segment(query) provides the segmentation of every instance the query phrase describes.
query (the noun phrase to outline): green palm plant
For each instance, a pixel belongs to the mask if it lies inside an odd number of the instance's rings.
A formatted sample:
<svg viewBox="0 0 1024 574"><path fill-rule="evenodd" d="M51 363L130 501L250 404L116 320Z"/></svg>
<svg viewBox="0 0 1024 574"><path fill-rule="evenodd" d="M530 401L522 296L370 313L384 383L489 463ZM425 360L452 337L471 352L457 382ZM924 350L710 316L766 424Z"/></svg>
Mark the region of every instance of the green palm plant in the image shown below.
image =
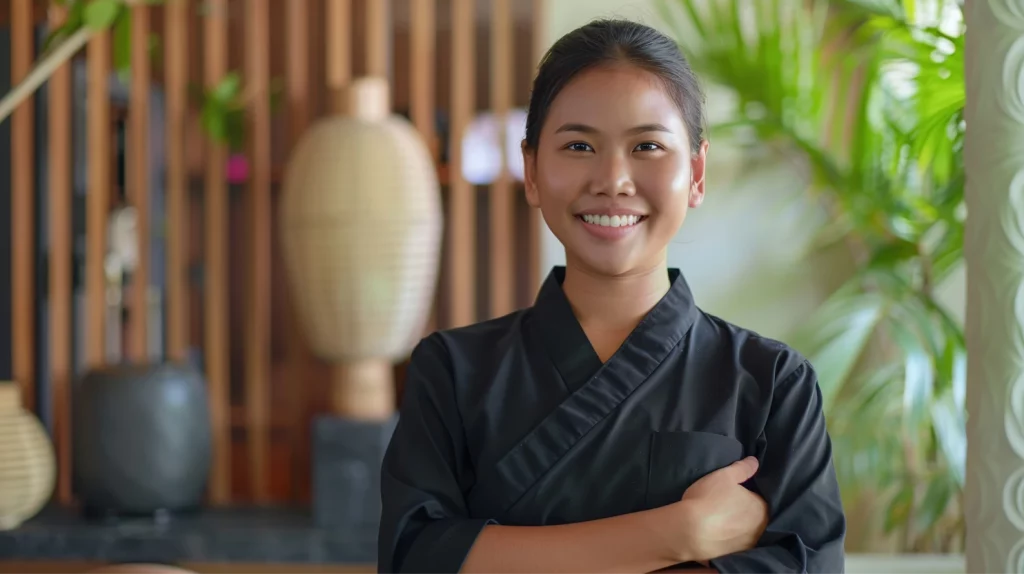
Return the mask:
<svg viewBox="0 0 1024 574"><path fill-rule="evenodd" d="M964 25L959 4L950 0L660 0L660 12L702 78L735 92L738 116L727 124L711 126L711 132L797 159L807 175L808 190L829 211L829 222L821 231L821 246L846 245L855 264L848 279L790 340L817 365L844 498L849 506L880 498L885 504L883 531L897 535L903 551L952 551L962 545L963 523L960 504L965 462L965 353L962 326L936 298L936 291L961 265L964 223L963 189Z"/></svg>

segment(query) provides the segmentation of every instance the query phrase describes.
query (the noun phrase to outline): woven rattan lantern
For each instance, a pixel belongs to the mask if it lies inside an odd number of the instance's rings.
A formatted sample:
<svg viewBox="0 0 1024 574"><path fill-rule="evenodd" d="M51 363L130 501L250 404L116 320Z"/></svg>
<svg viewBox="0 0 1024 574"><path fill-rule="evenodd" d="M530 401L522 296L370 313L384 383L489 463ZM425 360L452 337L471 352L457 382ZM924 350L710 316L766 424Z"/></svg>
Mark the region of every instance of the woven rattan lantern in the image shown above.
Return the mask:
<svg viewBox="0 0 1024 574"><path fill-rule="evenodd" d="M440 191L434 162L421 137L407 120L390 114L387 82L374 77L355 80L349 90L349 115L328 118L315 123L294 147L286 169L280 211L282 242L291 289L300 320L314 353L336 365L331 398L335 414L362 419L383 419L394 413L393 363L405 358L423 334L437 284L443 223Z"/></svg>
<svg viewBox="0 0 1024 574"><path fill-rule="evenodd" d="M12 382L0 382L0 530L8 530L16 527L39 512L50 498L55 484L56 466L54 451L46 431L34 416L22 408L20 389Z"/></svg>

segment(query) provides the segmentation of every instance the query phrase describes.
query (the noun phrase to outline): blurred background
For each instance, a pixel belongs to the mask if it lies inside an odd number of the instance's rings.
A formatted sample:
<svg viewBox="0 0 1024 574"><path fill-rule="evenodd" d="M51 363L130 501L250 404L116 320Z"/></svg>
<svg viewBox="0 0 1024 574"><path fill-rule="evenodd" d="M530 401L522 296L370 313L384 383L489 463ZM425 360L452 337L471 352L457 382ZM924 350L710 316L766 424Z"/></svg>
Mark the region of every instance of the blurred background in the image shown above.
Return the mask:
<svg viewBox="0 0 1024 574"><path fill-rule="evenodd" d="M560 245L523 200L519 151L533 70L552 40L596 17L627 17L655 26L677 39L707 89L710 142L707 202L690 216L669 252L706 311L791 344L811 358L818 371L850 528L851 570L962 571L965 542L966 392L964 224L965 27L962 3L951 0L2 0L0 7L0 316L0 390L0 569L55 572L119 562L176 564L198 571L373 569L379 457L390 435L409 350L425 333L494 317L529 305L546 271L565 260Z"/></svg>

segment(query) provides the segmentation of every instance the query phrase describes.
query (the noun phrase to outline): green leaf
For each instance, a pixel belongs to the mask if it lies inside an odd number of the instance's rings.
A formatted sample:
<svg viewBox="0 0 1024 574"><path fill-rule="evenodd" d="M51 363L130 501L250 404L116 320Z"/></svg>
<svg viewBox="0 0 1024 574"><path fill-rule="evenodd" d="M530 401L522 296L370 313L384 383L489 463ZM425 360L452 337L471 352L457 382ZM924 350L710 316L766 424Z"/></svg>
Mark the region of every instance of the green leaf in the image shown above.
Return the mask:
<svg viewBox="0 0 1024 574"><path fill-rule="evenodd" d="M210 97L220 103L225 105L238 95L241 87L241 76L236 72L230 72L223 77L214 87L211 91Z"/></svg>
<svg viewBox="0 0 1024 574"><path fill-rule="evenodd" d="M914 499L914 495L913 484L905 481L903 485L890 502L886 515L884 526L884 532L889 533L906 523L912 511Z"/></svg>
<svg viewBox="0 0 1024 574"><path fill-rule="evenodd" d="M73 0L69 3L68 8L67 17L65 21L65 26L69 28L70 31L76 31L85 24L85 9L86 5L83 0Z"/></svg>
<svg viewBox="0 0 1024 574"><path fill-rule="evenodd" d="M121 75L124 80L131 72L132 49L132 12L126 9L123 14L117 19L114 25L112 50L113 54L115 70Z"/></svg>
<svg viewBox="0 0 1024 574"><path fill-rule="evenodd" d="M85 6L83 15L85 24L94 30L99 31L107 29L114 23L122 9L122 4L117 0L93 0Z"/></svg>
<svg viewBox="0 0 1024 574"><path fill-rule="evenodd" d="M160 37L155 34L151 34L148 40L147 49L151 58L155 61L159 61L162 57L162 45L160 39Z"/></svg>
<svg viewBox="0 0 1024 574"><path fill-rule="evenodd" d="M850 294L841 290L837 295L823 305L794 337L792 344L807 356L816 369L826 408L831 405L852 371L883 315L885 300L873 294L863 293Z"/></svg>
<svg viewBox="0 0 1024 574"><path fill-rule="evenodd" d="M919 531L927 531L933 528L945 512L954 494L955 486L951 484L947 477L941 473L929 479L928 487L916 513L915 526Z"/></svg>
<svg viewBox="0 0 1024 574"><path fill-rule="evenodd" d="M73 33L66 24L56 28L49 33L44 40L41 46L41 52L45 54L49 52L54 47L62 42Z"/></svg>
<svg viewBox="0 0 1024 574"><path fill-rule="evenodd" d="M953 396L948 395L931 405L931 419L939 446L944 458L948 465L950 475L957 486L962 488L965 482L966 452L967 447L966 426L966 413Z"/></svg>
<svg viewBox="0 0 1024 574"><path fill-rule="evenodd" d="M883 269L887 269L904 262L918 255L918 247L916 243L898 238L894 238L892 242L884 245L875 251L868 265L869 268Z"/></svg>
<svg viewBox="0 0 1024 574"><path fill-rule="evenodd" d="M926 350L920 339L901 320L889 321L889 326L895 340L903 352L904 371L903 418L905 426L910 432L924 421L929 409L934 390L934 372L931 356Z"/></svg>
<svg viewBox="0 0 1024 574"><path fill-rule="evenodd" d="M67 6L67 15L63 24L51 31L44 41L41 49L44 54L48 52L72 35L82 27L83 23L85 4L80 0L66 0L64 4Z"/></svg>
<svg viewBox="0 0 1024 574"><path fill-rule="evenodd" d="M244 108L235 108L228 111L225 117L226 123L226 142L231 151L238 152L243 150L245 143L246 114Z"/></svg>
<svg viewBox="0 0 1024 574"><path fill-rule="evenodd" d="M208 100L201 110L200 117L201 125L208 135L215 141L219 143L226 143L228 132L226 113L224 107L214 100Z"/></svg>

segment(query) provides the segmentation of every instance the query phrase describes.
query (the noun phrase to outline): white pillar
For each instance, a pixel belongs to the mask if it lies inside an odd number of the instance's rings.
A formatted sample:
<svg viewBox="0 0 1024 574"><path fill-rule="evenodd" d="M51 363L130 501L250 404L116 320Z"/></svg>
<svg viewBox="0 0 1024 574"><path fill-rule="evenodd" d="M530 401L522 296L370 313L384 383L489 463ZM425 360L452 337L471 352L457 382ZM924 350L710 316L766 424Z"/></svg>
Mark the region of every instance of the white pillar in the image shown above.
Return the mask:
<svg viewBox="0 0 1024 574"><path fill-rule="evenodd" d="M966 74L967 93L966 124L967 224L965 249L968 276L966 329L968 356L968 441L966 494L967 572L1024 572L1024 0L964 0L967 27Z"/></svg>

